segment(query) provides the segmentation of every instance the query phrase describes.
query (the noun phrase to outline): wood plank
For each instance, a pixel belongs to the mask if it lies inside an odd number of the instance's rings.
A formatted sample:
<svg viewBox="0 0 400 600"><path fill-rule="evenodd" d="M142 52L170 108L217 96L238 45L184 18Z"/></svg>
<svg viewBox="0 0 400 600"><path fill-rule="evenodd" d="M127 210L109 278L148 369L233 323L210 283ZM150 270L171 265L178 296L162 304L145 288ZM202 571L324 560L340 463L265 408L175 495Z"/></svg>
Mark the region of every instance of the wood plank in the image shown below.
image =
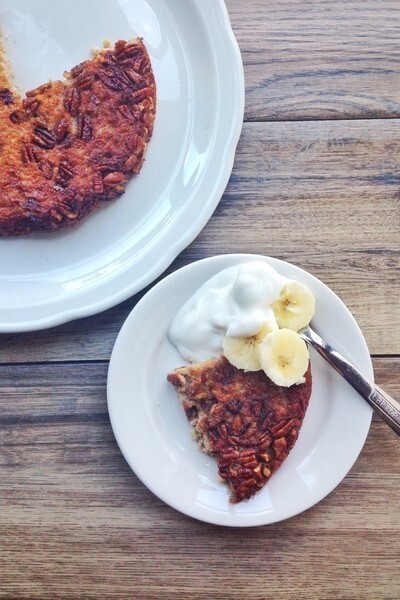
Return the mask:
<svg viewBox="0 0 400 600"><path fill-rule="evenodd" d="M29 364L0 365L0 424L3 429L0 436L4 436L8 427L11 437L18 439L18 433L13 431L18 425L36 428L42 426L51 428L57 422L73 428L79 423L90 426L91 421L103 424L107 419L106 392L108 361L93 362ZM400 397L400 357L381 357L372 359L376 381L390 394Z"/></svg>
<svg viewBox="0 0 400 600"><path fill-rule="evenodd" d="M126 463L114 439L107 412L106 383L109 356L121 325L143 293L101 314L40 332L0 336L0 600L110 599L161 600L308 600L312 599L398 600L400 585L399 557L400 551L400 458L397 436L375 415L362 452L342 483L317 505L289 520L269 526L246 529L221 528L192 520L159 501L139 480ZM226 0L245 63L246 89L245 123L229 185L214 215L197 239L167 269L166 274L192 261L227 252L255 252L282 258L303 267L330 286L346 303L361 326L372 354L376 381L393 396L400 398L400 260L400 175L400 87L399 42L400 5L393 0L251 0Z"/></svg>
<svg viewBox="0 0 400 600"><path fill-rule="evenodd" d="M336 0L282 0L276 1L254 0L243 9L242 0L225 0L242 53L246 78L246 120L278 120L384 118L400 116L400 68L398 57L400 46L398 32L400 21L400 6L395 0Z"/></svg>
<svg viewBox="0 0 400 600"><path fill-rule="evenodd" d="M400 240L399 179L396 174L400 153L399 120L384 121L342 121L248 124L243 131L232 176L226 192L212 219L194 243L181 255L188 261L212 254L235 252L259 253L283 259L302 267L323 281L346 303L361 327L372 354L398 354L400 347L400 328L392 320L400 310Z"/></svg>
<svg viewBox="0 0 400 600"><path fill-rule="evenodd" d="M397 436L376 417L363 450L348 476L328 497L308 511L288 521L260 528L238 530L207 525L181 515L154 497L133 474L118 451L107 417L105 391L107 363L66 364L3 366L0 370L0 528L2 540L0 547L0 598L129 598L141 599L158 598L262 599L266 592L281 600L316 597L373 599L394 597L399 584L398 557L400 549L399 523L397 509L400 499L400 459ZM374 360L374 367L384 387L393 394L400 395L400 381L392 376L400 370L400 359L381 359ZM357 564L349 577L348 564L353 565L356 552ZM226 564L230 566L228 584L226 578Z"/></svg>
<svg viewBox="0 0 400 600"><path fill-rule="evenodd" d="M197 239L172 264L166 274L190 262L215 254L242 252L263 254L287 260L307 270L327 284L347 305L359 322L372 354L398 354L400 350L400 330L394 317L400 310L400 178L398 174L400 159L400 120L381 121L340 121L245 124L239 145L233 172L227 189L214 215ZM40 332L0 336L0 363L98 359L108 360L120 327L142 293L99 315Z"/></svg>

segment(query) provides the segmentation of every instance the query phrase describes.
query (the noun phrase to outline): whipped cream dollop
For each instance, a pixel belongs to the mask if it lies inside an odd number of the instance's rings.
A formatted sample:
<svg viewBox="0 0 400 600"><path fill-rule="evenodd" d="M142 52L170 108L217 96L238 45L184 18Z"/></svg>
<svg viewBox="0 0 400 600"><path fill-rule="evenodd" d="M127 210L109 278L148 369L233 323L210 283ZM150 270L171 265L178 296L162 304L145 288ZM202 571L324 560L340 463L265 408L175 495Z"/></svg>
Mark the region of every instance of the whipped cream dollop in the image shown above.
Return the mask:
<svg viewBox="0 0 400 600"><path fill-rule="evenodd" d="M223 270L210 279L191 297L177 314L170 327L168 334L169 339L184 359L192 363L219 357L222 352L222 343L225 336L251 336L257 334L264 325L276 319L270 306L278 300L282 289L289 280L275 271L271 266L262 261L252 261L239 264Z"/></svg>

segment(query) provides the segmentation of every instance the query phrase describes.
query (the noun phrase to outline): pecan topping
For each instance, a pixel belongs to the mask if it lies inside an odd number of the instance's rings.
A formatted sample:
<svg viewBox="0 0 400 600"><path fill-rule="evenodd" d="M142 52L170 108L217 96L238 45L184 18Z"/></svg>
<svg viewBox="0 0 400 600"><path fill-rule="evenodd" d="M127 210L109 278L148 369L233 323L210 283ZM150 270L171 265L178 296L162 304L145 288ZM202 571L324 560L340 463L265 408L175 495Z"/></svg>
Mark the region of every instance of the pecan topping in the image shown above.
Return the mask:
<svg viewBox="0 0 400 600"><path fill-rule="evenodd" d="M139 156L144 151L145 147L145 143L142 137L134 133L129 141L129 146L133 153L137 156Z"/></svg>
<svg viewBox="0 0 400 600"><path fill-rule="evenodd" d="M102 162L99 164L99 168L104 176L106 174L114 171L118 171L120 168L120 160L117 158L107 158L109 159L104 158ZM99 159L97 157L95 153L94 152L93 158L95 163L97 163Z"/></svg>
<svg viewBox="0 0 400 600"><path fill-rule="evenodd" d="M86 108L86 112L89 114L93 114L94 113L98 110L100 105L100 101L97 97L96 95L92 94L90 97L89 101Z"/></svg>
<svg viewBox="0 0 400 600"><path fill-rule="evenodd" d="M118 41L115 46L115 55L118 61L123 62L128 59L132 58L139 54L141 55L140 58L142 58L142 52L140 48L135 42L131 43L127 43L123 41Z"/></svg>
<svg viewBox="0 0 400 600"><path fill-rule="evenodd" d="M134 173L134 170L138 162L138 157L134 154L132 154L127 160L124 164L124 168L128 171L133 171Z"/></svg>
<svg viewBox="0 0 400 600"><path fill-rule="evenodd" d="M38 111L39 105L39 101L37 98L33 97L28 97L23 100L23 106L25 110L28 114L36 115Z"/></svg>
<svg viewBox="0 0 400 600"><path fill-rule="evenodd" d="M13 96L11 91L7 88L4 88L0 90L0 100L4 103L2 104L8 105L13 103Z"/></svg>
<svg viewBox="0 0 400 600"><path fill-rule="evenodd" d="M77 89L73 87L69 87L64 95L64 99L63 104L68 113L72 116L77 116L79 111L80 101L80 94Z"/></svg>
<svg viewBox="0 0 400 600"><path fill-rule="evenodd" d="M130 79L126 76L124 72L117 67L110 67L105 69L99 73L100 78L103 84L109 88L115 91L120 91L131 84Z"/></svg>
<svg viewBox="0 0 400 600"><path fill-rule="evenodd" d="M291 429L296 426L296 420L294 419L287 419L289 420L279 422L275 426L271 427L271 433L272 433L274 437L281 437L288 434Z"/></svg>
<svg viewBox="0 0 400 600"><path fill-rule="evenodd" d="M127 180L125 174L121 172L115 171L117 172L112 172L106 175L103 180L103 183L106 189L106 197L111 198L123 193L125 189L125 185Z"/></svg>
<svg viewBox="0 0 400 600"><path fill-rule="evenodd" d="M47 149L53 149L56 143L56 138L54 134L48 130L45 126L41 125L34 126L34 135L32 141L37 145L42 148Z"/></svg>
<svg viewBox="0 0 400 600"><path fill-rule="evenodd" d="M57 142L61 142L66 136L68 132L69 126L69 122L67 119L63 118L61 120L60 119L54 129L54 132Z"/></svg>
<svg viewBox="0 0 400 600"><path fill-rule="evenodd" d="M134 60L133 67L134 71L138 72L145 73L150 69L150 64L149 59L148 57L144 55L140 55Z"/></svg>
<svg viewBox="0 0 400 600"><path fill-rule="evenodd" d="M259 449L263 451L270 447L272 440L271 436L267 433L265 433L260 437L259 444Z"/></svg>
<svg viewBox="0 0 400 600"><path fill-rule="evenodd" d="M82 90L85 90L91 88L95 80L94 76L89 73L87 73L82 72L76 79L76 86Z"/></svg>
<svg viewBox="0 0 400 600"><path fill-rule="evenodd" d="M136 103L138 103L145 99L154 95L154 91L152 87L146 87L139 90L132 94L132 101Z"/></svg>
<svg viewBox="0 0 400 600"><path fill-rule="evenodd" d="M124 72L131 82L136 88L139 88L146 87L146 78L141 75L133 70L134 69L125 69Z"/></svg>
<svg viewBox="0 0 400 600"><path fill-rule="evenodd" d="M33 162L38 162L40 158L40 152L37 147L30 143L24 145L21 152L22 160L25 164L27 164Z"/></svg>
<svg viewBox="0 0 400 600"><path fill-rule="evenodd" d="M231 502L238 502L251 497L264 486L272 475L284 461L297 438L308 403L311 391L311 376L308 370L305 384L288 388L279 388L269 380L263 372L245 372L234 368L225 358L221 358L177 369L168 376L168 380L177 388L184 409L195 431L201 449L217 458L219 475L228 483L231 490Z"/></svg>
<svg viewBox="0 0 400 600"><path fill-rule="evenodd" d="M126 175L122 172L115 171L117 172L112 172L106 175L103 180L104 185L108 186L112 186L117 185L122 183L126 183Z"/></svg>
<svg viewBox="0 0 400 600"><path fill-rule="evenodd" d="M95 173L93 176L93 190L95 194L102 194L104 189L103 183L103 179L100 173Z"/></svg>
<svg viewBox="0 0 400 600"><path fill-rule="evenodd" d="M79 114L78 121L78 137L84 141L89 141L92 137L93 133L93 129L90 117L84 114Z"/></svg>
<svg viewBox="0 0 400 600"><path fill-rule="evenodd" d="M131 109L128 105L124 104L118 107L118 112L125 118L129 119L133 119L134 118Z"/></svg>
<svg viewBox="0 0 400 600"><path fill-rule="evenodd" d="M73 169L70 163L66 159L62 159L59 164L57 178L56 183L64 187L74 175Z"/></svg>
<svg viewBox="0 0 400 600"><path fill-rule="evenodd" d="M82 72L84 68L84 63L80 63L71 69L70 74L72 78L76 78Z"/></svg>
<svg viewBox="0 0 400 600"><path fill-rule="evenodd" d="M38 164L39 167L41 171L42 171L45 178L50 180L53 176L53 164L49 161L46 159L42 159Z"/></svg>
<svg viewBox="0 0 400 600"><path fill-rule="evenodd" d="M65 74L65 80L47 83L29 91L22 99L4 84L0 86L0 109L3 105L3 138L0 142L0 149L9 152L3 166L3 203L6 208L0 216L0 235L24 235L32 232L56 230L70 225L72 220L78 221L102 201L111 199L122 193L128 180L139 171L143 162L142 147L146 146L151 136L150 128L143 127L142 115L145 99L138 105L133 97L140 89L153 84L154 78L151 72L146 76L132 69L136 60L148 52L139 38L135 43L118 43L118 59L114 48L103 50ZM221 425L219 435L229 436L228 430ZM154 111L150 110L150 116L154 121Z"/></svg>
<svg viewBox="0 0 400 600"><path fill-rule="evenodd" d="M284 453L287 447L287 443L286 438L282 437L277 439L273 442L273 448L275 452L275 456L279 459Z"/></svg>

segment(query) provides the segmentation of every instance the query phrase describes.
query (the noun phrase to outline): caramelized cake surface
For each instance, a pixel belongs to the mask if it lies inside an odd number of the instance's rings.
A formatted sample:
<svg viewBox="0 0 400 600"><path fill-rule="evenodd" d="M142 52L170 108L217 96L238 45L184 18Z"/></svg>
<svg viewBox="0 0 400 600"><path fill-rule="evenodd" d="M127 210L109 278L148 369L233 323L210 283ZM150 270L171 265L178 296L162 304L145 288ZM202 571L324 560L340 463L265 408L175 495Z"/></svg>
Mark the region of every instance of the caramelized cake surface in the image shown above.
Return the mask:
<svg viewBox="0 0 400 600"><path fill-rule="evenodd" d="M310 366L306 374L304 383L286 388L274 384L263 371L247 372L237 369L223 357L176 369L168 375L168 380L177 390L188 419L194 428L200 449L216 458L220 477L229 485L231 492L231 502L235 503L250 498L266 484L272 475L285 460L297 439L310 399L312 384Z"/></svg>
<svg viewBox="0 0 400 600"><path fill-rule="evenodd" d="M118 41L113 49L104 49L91 59L73 68L62 81L51 81L28 93L21 99L13 89L4 66L4 55L0 54L0 115L0 235L18 235L55 230L71 226L83 218L102 201L112 199L122 194L128 181L141 170L144 159L145 151L152 134L156 107L156 86L148 53L142 40L138 39L130 42Z"/></svg>

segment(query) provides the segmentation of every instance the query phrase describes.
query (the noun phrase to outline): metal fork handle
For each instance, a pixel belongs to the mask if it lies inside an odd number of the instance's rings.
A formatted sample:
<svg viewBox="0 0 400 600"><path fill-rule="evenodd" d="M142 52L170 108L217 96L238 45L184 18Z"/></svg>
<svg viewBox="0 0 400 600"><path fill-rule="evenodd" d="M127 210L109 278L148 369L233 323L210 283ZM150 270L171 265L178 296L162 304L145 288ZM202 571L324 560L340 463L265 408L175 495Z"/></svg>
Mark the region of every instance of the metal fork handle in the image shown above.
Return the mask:
<svg viewBox="0 0 400 600"><path fill-rule="evenodd" d="M353 365L323 339L310 328L306 330L300 333L300 336L322 356L326 359L329 364L346 379L346 380L375 410L386 423L400 436L400 403L366 377Z"/></svg>

